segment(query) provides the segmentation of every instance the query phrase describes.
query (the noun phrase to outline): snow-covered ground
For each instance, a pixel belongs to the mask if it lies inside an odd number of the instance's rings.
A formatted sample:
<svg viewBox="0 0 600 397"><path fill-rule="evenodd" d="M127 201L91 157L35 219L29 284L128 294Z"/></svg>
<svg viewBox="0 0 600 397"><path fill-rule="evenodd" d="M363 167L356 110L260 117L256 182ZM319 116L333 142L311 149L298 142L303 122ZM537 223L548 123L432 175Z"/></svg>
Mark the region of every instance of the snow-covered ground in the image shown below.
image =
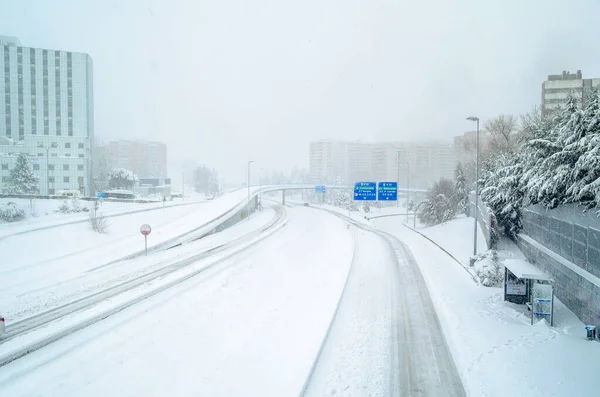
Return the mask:
<svg viewBox="0 0 600 397"><path fill-rule="evenodd" d="M26 218L15 222L10 222L0 221L0 238L19 233L76 222L87 221L89 213L84 211L66 214L55 212L64 201L71 207L72 200L47 200L38 199L34 200L34 205L36 216L31 216L31 209L30 200L24 199L12 199L1 198L0 203L16 202L17 206L25 211ZM101 205L100 209L103 214L107 216L112 216L140 211L141 212L163 208L163 202L149 203L130 203L105 201ZM194 195L183 200L179 198L164 203L164 207L169 207L201 203L205 201L203 196ZM94 202L81 200L78 200L79 206L83 209L84 207L89 209L93 208Z"/></svg>
<svg viewBox="0 0 600 397"><path fill-rule="evenodd" d="M600 344L588 341L585 337L584 325L560 302L555 303L555 326L551 327L543 321L532 326L525 306L503 302L502 289L480 286L445 253L421 236L403 226L395 217L377 219L370 221L377 227L395 234L409 246L421 268L468 396L498 396L515 395L527 397L540 396L570 396L597 395L600 388L600 378L596 374L597 361L600 356ZM463 260L472 253L472 220L457 219L444 225L428 228L427 233L440 245L446 247Z"/></svg>
<svg viewBox="0 0 600 397"><path fill-rule="evenodd" d="M96 267L89 261L76 263L59 271L51 272L42 271L39 267L32 267L29 272L13 272L11 277L3 278L5 284L0 291L0 311L10 324L32 315L75 300L83 296L87 296L97 291L106 289L160 268L164 268L176 262L204 252L208 252L227 243L265 227L277 215L273 208L266 208L254 215L246 222L241 222L223 231L174 249L157 252L147 257L143 256Z"/></svg>
<svg viewBox="0 0 600 397"><path fill-rule="evenodd" d="M0 379L1 396L80 396L131 395L155 396L178 395L233 396L293 396L299 393L326 332L340 296L353 254L353 235L344 222L331 215L304 208L290 208L290 221L286 228L245 252L194 278L1 368Z"/></svg>
<svg viewBox="0 0 600 397"><path fill-rule="evenodd" d="M145 212L139 212L111 218L108 233L100 234L91 230L87 223L77 223L10 236L0 239L0 276L3 281L3 286L0 290L0 309L8 307L12 309L16 308L40 291L44 291L60 282L76 277L95 268L112 262L144 249L144 240L139 231L140 224L148 223L154 228L148 239L149 248L153 246L177 237L215 219L243 202L246 196L246 191L237 191L208 202L196 205L172 207Z"/></svg>

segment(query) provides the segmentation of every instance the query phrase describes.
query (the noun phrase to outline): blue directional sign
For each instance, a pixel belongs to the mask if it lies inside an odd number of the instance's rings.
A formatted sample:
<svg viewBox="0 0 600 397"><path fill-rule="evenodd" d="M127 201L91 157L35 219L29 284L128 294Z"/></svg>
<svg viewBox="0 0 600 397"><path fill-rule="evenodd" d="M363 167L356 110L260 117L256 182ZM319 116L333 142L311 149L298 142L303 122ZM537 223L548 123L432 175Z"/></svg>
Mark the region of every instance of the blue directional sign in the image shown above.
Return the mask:
<svg viewBox="0 0 600 397"><path fill-rule="evenodd" d="M97 192L96 195L97 198L102 198L102 199L106 198L106 193L102 192Z"/></svg>
<svg viewBox="0 0 600 397"><path fill-rule="evenodd" d="M317 185L319 186L315 186L315 191L316 193L320 193L325 194L326 192L326 187L323 185Z"/></svg>
<svg viewBox="0 0 600 397"><path fill-rule="evenodd" d="M376 201L377 197L377 187L375 182L356 182L354 188L354 200L365 201Z"/></svg>
<svg viewBox="0 0 600 397"><path fill-rule="evenodd" d="M378 182L378 200L383 201L397 201L397 182Z"/></svg>

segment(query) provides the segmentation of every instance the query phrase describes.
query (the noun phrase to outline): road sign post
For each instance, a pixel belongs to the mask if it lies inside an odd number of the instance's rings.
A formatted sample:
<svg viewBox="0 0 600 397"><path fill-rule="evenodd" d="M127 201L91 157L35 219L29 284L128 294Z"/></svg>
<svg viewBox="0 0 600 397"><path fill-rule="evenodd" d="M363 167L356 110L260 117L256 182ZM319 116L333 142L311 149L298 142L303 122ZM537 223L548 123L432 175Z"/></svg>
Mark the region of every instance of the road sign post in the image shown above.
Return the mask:
<svg viewBox="0 0 600 397"><path fill-rule="evenodd" d="M147 256L147 237L151 232L151 226L148 224L143 224L142 226L141 224L140 231L143 236L144 234L145 242L145 256Z"/></svg>
<svg viewBox="0 0 600 397"><path fill-rule="evenodd" d="M397 182L379 182L378 185L378 197L377 197L379 201L397 201Z"/></svg>
<svg viewBox="0 0 600 397"><path fill-rule="evenodd" d="M376 201L377 197L377 187L375 182L356 182L354 188L354 200L359 201Z"/></svg>

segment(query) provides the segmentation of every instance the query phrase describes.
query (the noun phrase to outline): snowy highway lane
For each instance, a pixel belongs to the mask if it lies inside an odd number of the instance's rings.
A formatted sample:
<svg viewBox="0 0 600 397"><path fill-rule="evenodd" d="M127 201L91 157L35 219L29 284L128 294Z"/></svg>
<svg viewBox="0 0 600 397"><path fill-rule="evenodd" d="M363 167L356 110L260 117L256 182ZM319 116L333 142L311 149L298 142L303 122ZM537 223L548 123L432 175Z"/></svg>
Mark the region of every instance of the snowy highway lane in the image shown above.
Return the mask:
<svg viewBox="0 0 600 397"><path fill-rule="evenodd" d="M465 392L452 357L445 341L438 319L423 278L410 250L400 241L388 234L374 230L356 221L350 221L357 228L356 249L348 281L330 331L302 394L304 396L436 396L444 397L465 396ZM336 214L346 220L346 215Z"/></svg>
<svg viewBox="0 0 600 397"><path fill-rule="evenodd" d="M335 311L351 263L354 243L353 234L339 218L306 208L288 209L289 221L285 228L241 254L198 276L29 355L0 368L0 396L103 396L107 395L130 396L200 395L213 396L278 396L297 395L300 391Z"/></svg>

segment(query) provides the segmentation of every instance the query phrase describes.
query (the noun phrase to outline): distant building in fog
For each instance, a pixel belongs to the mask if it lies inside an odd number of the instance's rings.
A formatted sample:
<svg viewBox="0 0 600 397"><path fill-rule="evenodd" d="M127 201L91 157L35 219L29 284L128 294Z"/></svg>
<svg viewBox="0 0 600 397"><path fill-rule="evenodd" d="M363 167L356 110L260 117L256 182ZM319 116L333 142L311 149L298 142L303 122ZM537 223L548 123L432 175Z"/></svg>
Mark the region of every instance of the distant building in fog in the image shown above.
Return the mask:
<svg viewBox="0 0 600 397"><path fill-rule="evenodd" d="M163 179L167 178L167 148L165 144L160 142L129 140L120 140L118 141L111 141L108 146L108 155L111 166L116 167L121 167L133 171L138 178Z"/></svg>
<svg viewBox="0 0 600 397"><path fill-rule="evenodd" d="M400 186L406 186L407 171L410 170L410 186L418 188L426 188L442 177L452 178L456 162L455 150L452 144L440 142L393 142L371 143L322 140L310 143L309 160L310 175L313 182L332 184L336 183L345 184L352 184L358 181L395 181L399 179Z"/></svg>
<svg viewBox="0 0 600 397"><path fill-rule="evenodd" d="M596 78L584 79L580 69L574 74L564 70L561 74L553 75L549 75L547 81L543 82L542 87L542 104L541 108L543 116L551 116L564 107L566 103L568 94L573 93L581 103L585 105L588 99L589 93L592 88L600 86L600 78Z"/></svg>

